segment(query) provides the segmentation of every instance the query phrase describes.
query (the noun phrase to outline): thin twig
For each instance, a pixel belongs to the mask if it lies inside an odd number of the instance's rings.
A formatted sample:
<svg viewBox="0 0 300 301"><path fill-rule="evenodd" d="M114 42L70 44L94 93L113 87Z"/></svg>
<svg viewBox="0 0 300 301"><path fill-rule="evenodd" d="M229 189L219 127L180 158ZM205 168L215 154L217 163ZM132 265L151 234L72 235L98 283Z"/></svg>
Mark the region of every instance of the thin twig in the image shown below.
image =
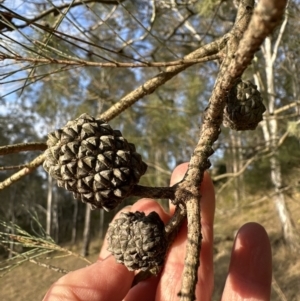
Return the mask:
<svg viewBox="0 0 300 301"><path fill-rule="evenodd" d="M167 169L163 168L160 166L151 162L147 161L144 160L144 161L148 166L153 168L157 171L163 174L165 174L169 176L171 176L171 171Z"/></svg>
<svg viewBox="0 0 300 301"><path fill-rule="evenodd" d="M53 241L43 238L34 236L30 236L27 232L23 233L22 229L19 234L12 234L8 233L0 232L0 236L3 240L0 241L2 244L8 242L7 237L16 245L20 245L24 247L33 248L31 251L37 250L41 250L41 252L54 251L65 253L65 255L59 257L73 256L86 262L89 266L92 262L85 257L79 254L73 252L67 248L64 248L58 245ZM23 253L17 253L17 257L23 257L26 255ZM33 258L26 256L26 259ZM58 256L54 257L58 259ZM37 255L36 257L41 255Z"/></svg>
<svg viewBox="0 0 300 301"><path fill-rule="evenodd" d="M175 52L170 48L166 45L165 41L160 40L157 35L154 35L151 31L151 29L155 20L155 15L156 17L155 10L155 5L154 2L152 6L153 8L153 12L150 23L150 28L146 28L142 22L137 18L136 18L134 14L132 14L130 10L128 10L124 4L121 4L122 8L126 11L133 21L134 20L142 28L146 31L146 33L156 40L156 41L173 55L173 56L178 57L176 52ZM123 42L126 43L126 41Z"/></svg>
<svg viewBox="0 0 300 301"><path fill-rule="evenodd" d="M41 267L47 268L48 270L52 270L59 273L66 274L70 272L70 271L59 267L41 262L34 259L29 259L28 261L37 265Z"/></svg>
<svg viewBox="0 0 300 301"><path fill-rule="evenodd" d="M250 202L247 201L247 203L239 205L231 209L226 208L226 210L224 210L224 212L232 214L233 212L237 212L243 208L247 208L249 207L256 206L261 203L263 203L269 200L270 201L272 197L278 193L279 192L287 192L290 190L294 189L296 187L293 185L289 186L287 186L282 188L277 191L270 194L268 194L260 198Z"/></svg>
<svg viewBox="0 0 300 301"><path fill-rule="evenodd" d="M281 301L288 301L288 300L284 293L280 287L274 275L272 277L272 286L274 290L277 294L280 297Z"/></svg>
<svg viewBox="0 0 300 301"><path fill-rule="evenodd" d="M266 158L273 155L274 151L276 151L283 143L290 133L288 129L283 135L279 138L275 148L273 149L271 153L270 150L268 146L267 146L256 154L251 158L249 158L245 164L240 168L240 170L234 173L227 173L223 174L213 177L212 178L213 181L218 181L222 179L231 177L231 178L240 176L246 169L250 164L260 159ZM296 122L294 123L299 125L300 121L300 120Z"/></svg>
<svg viewBox="0 0 300 301"><path fill-rule="evenodd" d="M17 61L26 62L49 64L60 64L66 66L70 65L81 66L88 66L106 68L133 68L156 67L154 68L161 67L165 67L183 65L187 65L200 63L219 59L218 55L213 55L202 58L196 59L182 59L169 62L148 62L136 63L116 62L118 61L106 63L89 61L80 59L68 59L62 60L64 59L46 58L34 58L1 54L0 57L1 60L9 59ZM54 50L54 48L51 49Z"/></svg>
<svg viewBox="0 0 300 301"><path fill-rule="evenodd" d="M22 143L11 145L0 146L0 156L3 155L5 155L15 153L26 151L35 151L40 150L38 151L43 151L47 149L47 145L45 143L41 142L33 142L31 143Z"/></svg>
<svg viewBox="0 0 300 301"><path fill-rule="evenodd" d="M175 187L150 187L139 185L135 185L132 190L130 194L133 196L135 196L147 198L151 198L158 199L156 198L163 199L174 199L175 193Z"/></svg>
<svg viewBox="0 0 300 301"><path fill-rule="evenodd" d="M170 1L172 5L172 9L176 14L177 19L181 21L188 31L190 31L193 37L199 42L201 42L201 37L197 32L193 25L188 20L187 18L182 15L180 11L176 6L175 0L172 0Z"/></svg>
<svg viewBox="0 0 300 301"><path fill-rule="evenodd" d="M47 270L52 270L59 273L66 274L69 272L68 270L54 266L54 265L47 264L36 260L27 256L26 253L19 253L6 246L5 244L1 244L4 249L12 254L13 254L17 257L21 257L20 256L24 258L24 260L20 261L14 265L17 266L18 266L27 261L31 263L33 263L37 265L49 269ZM9 272L11 269L9 268L13 267L11 265L9 266L10 265L0 268L0 271L4 271L5 270ZM1 278L7 274L7 272L1 275L0 274L0 278ZM47 249L47 253L49 252ZM41 255L43 254L38 254Z"/></svg>
<svg viewBox="0 0 300 301"><path fill-rule="evenodd" d="M146 29L144 26L145 33L138 37L132 38L124 43L123 44L119 49L119 51L121 51L126 47L129 45L133 44L133 43L138 41L142 41L148 36L151 31L153 27L154 22L156 18L155 0L151 0L152 12L150 19L150 24ZM127 9L126 11L128 11ZM160 43L162 43L161 41Z"/></svg>
<svg viewBox="0 0 300 301"><path fill-rule="evenodd" d="M154 77L150 79L143 84L125 96L115 104L106 111L99 116L99 118L108 121L119 115L121 113L143 97L152 93L159 87L178 74L195 63L189 63L187 64L170 67L167 67L166 70L158 74ZM223 37L194 51L188 55L184 57L184 60L196 60L207 57L215 56L219 52L221 45L223 45L226 38Z"/></svg>
<svg viewBox="0 0 300 301"><path fill-rule="evenodd" d="M84 5L92 3L99 3L107 5L117 5L124 1L125 0L115 0L117 1L111 0L80 0L78 1L73 1L73 3L67 3L60 5L56 6L52 4L54 6L53 7L47 10L46 10L37 16L31 19L28 19L16 13L4 6L4 5L0 4L0 8L4 9L10 13L12 18L15 18L23 21L27 23L26 24L18 25L13 24L15 28L19 29L24 28L36 22L53 13L55 14L66 8L73 8L80 5ZM10 30L14 29L10 27L9 30Z"/></svg>
<svg viewBox="0 0 300 301"><path fill-rule="evenodd" d="M3 181L4 182L0 182L0 190L1 190L11 185L19 180L23 177L34 171L36 168L42 164L45 158L45 154L43 153L34 159L34 160L27 164L27 167L24 168L11 176Z"/></svg>
<svg viewBox="0 0 300 301"><path fill-rule="evenodd" d="M275 110L274 111L274 115L277 115L286 110L290 110L288 109L298 106L300 106L300 100L295 100L295 101L290 103Z"/></svg>
<svg viewBox="0 0 300 301"><path fill-rule="evenodd" d="M20 164L22 165L8 166L0 166L0 171L14 170L18 169L19 170L23 168L27 167L27 164Z"/></svg>
<svg viewBox="0 0 300 301"><path fill-rule="evenodd" d="M86 31L88 32L91 32L95 30L101 26L102 25L106 23L116 10L118 6L116 4L106 16L105 18L100 20L100 21L89 28L90 29Z"/></svg>

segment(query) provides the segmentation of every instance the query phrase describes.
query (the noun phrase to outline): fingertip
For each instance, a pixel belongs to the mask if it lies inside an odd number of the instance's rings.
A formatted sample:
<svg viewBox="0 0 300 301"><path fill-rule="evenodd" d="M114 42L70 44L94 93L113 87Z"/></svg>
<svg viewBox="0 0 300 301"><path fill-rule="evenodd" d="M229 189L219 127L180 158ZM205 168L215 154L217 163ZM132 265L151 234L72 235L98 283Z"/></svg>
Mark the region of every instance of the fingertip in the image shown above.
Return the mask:
<svg viewBox="0 0 300 301"><path fill-rule="evenodd" d="M230 265L230 271L239 273L242 276L246 274L247 280L257 282L266 285L271 283L272 263L272 255L270 241L267 232L263 226L254 222L245 224L241 227L236 236L232 257L232 261ZM243 265L240 264L242 261Z"/></svg>
<svg viewBox="0 0 300 301"><path fill-rule="evenodd" d="M64 276L51 286L51 287L42 301L78 300L83 301L96 301L117 300L121 300L125 297L131 286L133 280L134 274L133 272L129 272L123 265L117 263L114 258L111 256L102 261L98 261L92 265L70 273Z"/></svg>
<svg viewBox="0 0 300 301"><path fill-rule="evenodd" d="M265 229L259 223L248 223L241 227L237 234L233 248L228 277L227 278L222 300L229 300L229 293L231 298L234 296L236 300L243 300L249 298L253 298L253 300L270 300L272 273L272 257L270 241Z"/></svg>
<svg viewBox="0 0 300 301"><path fill-rule="evenodd" d="M176 166L172 173L170 181L170 186L171 186L181 181L183 178L188 168L188 162L186 162L181 164L177 166Z"/></svg>

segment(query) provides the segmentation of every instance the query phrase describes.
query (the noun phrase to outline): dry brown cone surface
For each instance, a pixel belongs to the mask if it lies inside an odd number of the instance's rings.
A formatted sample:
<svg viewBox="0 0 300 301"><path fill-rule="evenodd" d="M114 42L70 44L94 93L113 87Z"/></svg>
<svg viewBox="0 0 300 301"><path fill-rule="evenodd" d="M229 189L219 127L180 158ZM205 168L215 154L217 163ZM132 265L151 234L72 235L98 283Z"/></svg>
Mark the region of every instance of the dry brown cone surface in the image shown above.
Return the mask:
<svg viewBox="0 0 300 301"><path fill-rule="evenodd" d="M110 225L108 231L108 250L112 252L118 262L125 265L130 270L150 270L153 274L157 274L163 264L167 249L167 238L163 221L155 211L146 216L144 212L136 212L130 212L122 213L120 218L113 221Z"/></svg>
<svg viewBox="0 0 300 301"><path fill-rule="evenodd" d="M136 152L134 144L128 142L122 135L120 131L114 130L105 121L95 119L87 114L83 114L78 118L67 123L64 127L49 134L47 143L46 158L43 165L44 169L57 181L58 186L63 187L68 190L73 192L75 198L90 204L93 209L98 208L102 208L108 211L113 209L125 198L129 195L133 188L139 181L140 177L146 172L147 166L142 160L141 156Z"/></svg>
<svg viewBox="0 0 300 301"><path fill-rule="evenodd" d="M223 123L225 126L238 131L247 130L254 130L258 124L263 118L262 116L266 109L262 101L261 95L256 86L249 81L243 81L239 79L229 93L227 103L224 109L224 116Z"/></svg>

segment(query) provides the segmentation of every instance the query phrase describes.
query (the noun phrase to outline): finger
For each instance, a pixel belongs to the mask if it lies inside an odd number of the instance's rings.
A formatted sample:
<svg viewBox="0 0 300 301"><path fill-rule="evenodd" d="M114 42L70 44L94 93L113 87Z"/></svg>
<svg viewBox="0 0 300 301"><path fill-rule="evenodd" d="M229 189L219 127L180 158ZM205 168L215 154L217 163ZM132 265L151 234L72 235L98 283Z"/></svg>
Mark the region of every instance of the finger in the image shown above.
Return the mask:
<svg viewBox="0 0 300 301"><path fill-rule="evenodd" d="M43 300L44 301L108 301L106 300L114 301L123 300L123 299L130 288L133 280L134 274L133 272L129 272L125 266L116 263L115 259L112 256L103 261L99 261L89 266L70 273L61 278L55 283L51 287Z"/></svg>
<svg viewBox="0 0 300 301"><path fill-rule="evenodd" d="M160 216L164 222L165 223L169 220L169 216L159 204L155 201L151 199L147 199L145 198L138 201L134 204L132 206L128 206L121 209L116 215L113 220L119 217L122 212L126 212L131 211L131 212L140 211L145 212L146 215L153 211L156 211ZM107 234L106 234L99 256L99 260L102 260L111 255L111 254L112 253L107 250L108 246L107 238Z"/></svg>
<svg viewBox="0 0 300 301"><path fill-rule="evenodd" d="M126 296L123 301L142 301L140 300L147 301L151 301L155 300L155 297L158 284L160 279L160 275L156 276L153 276L145 280L140 282L132 288L131 289Z"/></svg>
<svg viewBox="0 0 300 301"><path fill-rule="evenodd" d="M270 242L267 234L264 228L260 225L256 223L248 223L241 228L237 234L233 248L229 272L226 282L222 298L223 301L233 300L237 301L242 300L265 301L270 300L272 272L272 259Z"/></svg>
<svg viewBox="0 0 300 301"><path fill-rule="evenodd" d="M213 225L215 205L215 198L213 185L208 173L205 173L200 190L202 195L200 203L201 207L201 221L203 238L200 259L200 267L198 271L198 281L196 291L196 297L199 301L201 296L201 300L210 300L213 287ZM187 224L185 223L180 230L173 244L167 257L166 262L157 291L157 300L163 300L165 301L178 299L177 295L181 287L181 280L183 269L185 254L187 234ZM182 164L175 169L171 179L171 184L175 184L176 181L180 181L186 172L188 164ZM173 205L171 205L171 211L175 210L174 209Z"/></svg>

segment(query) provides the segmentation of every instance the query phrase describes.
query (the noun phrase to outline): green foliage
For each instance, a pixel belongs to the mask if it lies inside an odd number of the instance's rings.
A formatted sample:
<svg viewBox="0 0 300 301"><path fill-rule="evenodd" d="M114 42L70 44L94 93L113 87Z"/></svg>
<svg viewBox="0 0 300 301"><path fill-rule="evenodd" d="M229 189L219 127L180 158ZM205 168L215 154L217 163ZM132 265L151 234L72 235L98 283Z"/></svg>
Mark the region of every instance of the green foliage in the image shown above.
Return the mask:
<svg viewBox="0 0 300 301"><path fill-rule="evenodd" d="M50 265L37 261L42 258L43 259L47 255L49 259L49 254L56 252L52 257L53 259L56 257L61 257L74 256L82 260L86 263L91 264L89 260L58 245L55 242L46 232L42 224L39 219L37 212L27 211L28 215L30 216L31 224L31 229L28 231L13 222L4 222L0 220L0 253L2 248L5 251L11 251L14 256L5 260L1 261L0 268L0 278L3 277L14 269L26 262L30 261L30 262L61 273L66 274L68 271L61 268Z"/></svg>

